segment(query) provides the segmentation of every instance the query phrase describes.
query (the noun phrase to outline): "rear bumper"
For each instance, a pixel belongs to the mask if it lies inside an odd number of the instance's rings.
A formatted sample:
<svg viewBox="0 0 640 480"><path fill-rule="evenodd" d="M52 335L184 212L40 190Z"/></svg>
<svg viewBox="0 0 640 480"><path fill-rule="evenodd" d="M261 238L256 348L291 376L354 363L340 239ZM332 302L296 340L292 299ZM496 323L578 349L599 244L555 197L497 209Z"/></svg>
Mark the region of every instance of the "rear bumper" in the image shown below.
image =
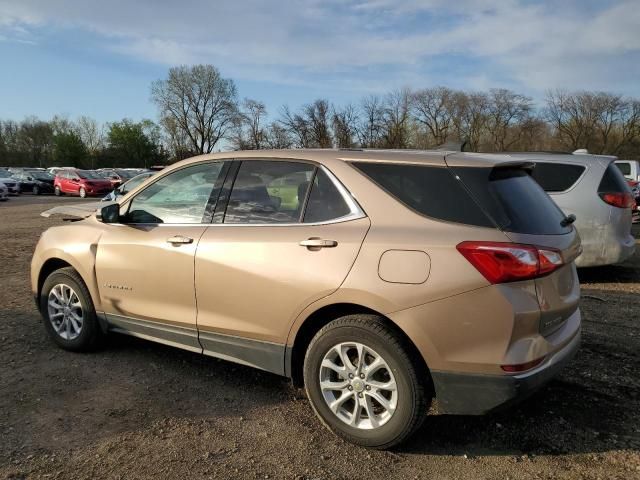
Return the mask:
<svg viewBox="0 0 640 480"><path fill-rule="evenodd" d="M457 373L437 371L432 372L432 377L434 384L440 413L468 415L479 415L510 406L526 398L537 390L557 374L572 358L579 348L581 335L579 330L572 339L561 349L545 360L543 364L532 371L517 375L490 375Z"/></svg>

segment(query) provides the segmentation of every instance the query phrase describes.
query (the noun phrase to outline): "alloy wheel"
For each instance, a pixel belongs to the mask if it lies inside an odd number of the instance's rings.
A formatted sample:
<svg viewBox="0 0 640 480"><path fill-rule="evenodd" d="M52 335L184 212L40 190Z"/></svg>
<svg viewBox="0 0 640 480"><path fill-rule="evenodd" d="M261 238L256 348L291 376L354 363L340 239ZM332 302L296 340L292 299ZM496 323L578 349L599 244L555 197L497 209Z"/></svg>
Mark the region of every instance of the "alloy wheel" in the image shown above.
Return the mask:
<svg viewBox="0 0 640 480"><path fill-rule="evenodd" d="M73 340L79 336L82 330L83 322L83 309L79 298L77 294L69 285L63 284L56 284L50 291L48 298L48 317L51 324L58 335L65 340Z"/></svg>
<svg viewBox="0 0 640 480"><path fill-rule="evenodd" d="M319 378L320 386L324 400L333 414L346 424L356 428L365 430L379 428L392 418L398 403L398 394L396 382L390 367L383 357L369 347L359 342L345 342L333 346L325 355L321 364Z"/></svg>

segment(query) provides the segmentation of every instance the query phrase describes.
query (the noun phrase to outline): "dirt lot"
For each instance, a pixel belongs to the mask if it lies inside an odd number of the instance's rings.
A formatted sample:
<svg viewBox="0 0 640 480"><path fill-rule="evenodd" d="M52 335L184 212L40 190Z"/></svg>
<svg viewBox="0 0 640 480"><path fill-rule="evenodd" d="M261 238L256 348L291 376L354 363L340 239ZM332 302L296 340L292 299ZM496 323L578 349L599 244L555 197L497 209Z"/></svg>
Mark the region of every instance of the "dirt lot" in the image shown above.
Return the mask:
<svg viewBox="0 0 640 480"><path fill-rule="evenodd" d="M290 387L286 380L270 374L128 337L113 335L104 350L93 354L72 354L54 347L45 335L29 292L28 273L31 253L41 231L56 222L37 215L57 202L78 200L23 196L0 206L0 478L325 478L420 478L441 479L526 478L640 478L640 253L624 265L582 272L584 333L583 347L567 371L524 404L507 412L483 417L430 416L421 430L408 444L393 452L366 451L340 441L318 423L306 401Z"/></svg>

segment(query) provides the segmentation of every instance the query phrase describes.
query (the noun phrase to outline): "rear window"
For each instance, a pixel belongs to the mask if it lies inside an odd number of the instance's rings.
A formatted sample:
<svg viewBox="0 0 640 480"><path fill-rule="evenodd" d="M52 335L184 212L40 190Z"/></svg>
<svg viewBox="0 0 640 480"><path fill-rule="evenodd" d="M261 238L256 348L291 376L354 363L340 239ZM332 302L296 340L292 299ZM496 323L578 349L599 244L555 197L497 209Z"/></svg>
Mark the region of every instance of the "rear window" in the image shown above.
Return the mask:
<svg viewBox="0 0 640 480"><path fill-rule="evenodd" d="M451 168L470 190L475 199L503 231L526 234L564 234L572 231L570 226L562 227L561 222L566 217L553 201L533 179L527 170L520 168L506 167L490 168Z"/></svg>
<svg viewBox="0 0 640 480"><path fill-rule="evenodd" d="M562 192L568 190L578 181L586 167L580 165L551 163L537 162L531 176L546 192Z"/></svg>
<svg viewBox="0 0 640 480"><path fill-rule="evenodd" d="M518 168L495 168L457 167L453 168L411 165L357 162L352 164L401 202L419 213L436 219L485 227L497 227L505 231L528 234L562 234L570 232L572 228L560 226L565 216L539 185L534 181L526 170Z"/></svg>
<svg viewBox="0 0 640 480"><path fill-rule="evenodd" d="M598 193L622 193L629 192L629 188L626 180L620 170L616 167L614 163L610 163L605 172L598 187Z"/></svg>

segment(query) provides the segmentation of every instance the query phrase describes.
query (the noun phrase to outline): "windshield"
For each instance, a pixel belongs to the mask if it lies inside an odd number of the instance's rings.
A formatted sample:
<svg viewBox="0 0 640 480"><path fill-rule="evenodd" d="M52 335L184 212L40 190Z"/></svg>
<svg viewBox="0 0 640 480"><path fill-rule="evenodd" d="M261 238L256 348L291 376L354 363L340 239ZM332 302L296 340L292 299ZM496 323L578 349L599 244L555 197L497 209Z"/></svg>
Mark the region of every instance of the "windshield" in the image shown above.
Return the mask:
<svg viewBox="0 0 640 480"><path fill-rule="evenodd" d="M53 180L54 176L48 172L40 171L32 171L27 173L34 178L38 180Z"/></svg>

